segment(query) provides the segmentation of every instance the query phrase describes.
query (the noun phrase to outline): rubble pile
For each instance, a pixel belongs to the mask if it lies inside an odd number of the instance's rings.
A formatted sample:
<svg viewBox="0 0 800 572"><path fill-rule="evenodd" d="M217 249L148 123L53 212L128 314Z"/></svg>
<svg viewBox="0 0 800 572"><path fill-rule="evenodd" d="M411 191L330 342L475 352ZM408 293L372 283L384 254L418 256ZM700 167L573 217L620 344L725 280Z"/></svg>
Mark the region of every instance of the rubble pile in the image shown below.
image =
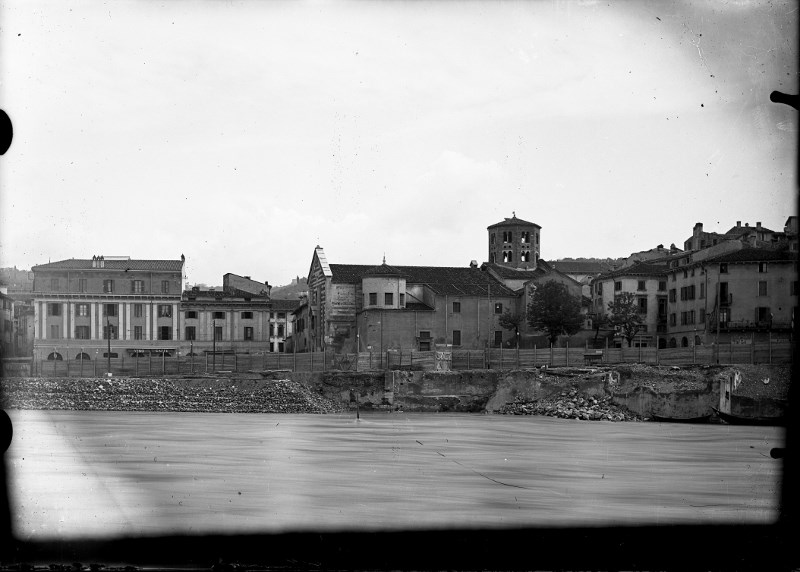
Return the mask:
<svg viewBox="0 0 800 572"><path fill-rule="evenodd" d="M575 419L591 421L638 421L646 420L625 408L612 403L610 396L597 397L585 395L580 395L576 389L571 389L540 399L532 401L526 401L518 398L500 408L499 413L521 415L540 415L556 417L567 419Z"/></svg>
<svg viewBox="0 0 800 572"><path fill-rule="evenodd" d="M50 410L159 411L256 413L333 413L343 411L343 407L297 382L285 379L243 383L235 379L194 379L190 380L159 378L153 379L129 378L77 378L61 379L39 378L9 378L2 381L2 405L6 408Z"/></svg>

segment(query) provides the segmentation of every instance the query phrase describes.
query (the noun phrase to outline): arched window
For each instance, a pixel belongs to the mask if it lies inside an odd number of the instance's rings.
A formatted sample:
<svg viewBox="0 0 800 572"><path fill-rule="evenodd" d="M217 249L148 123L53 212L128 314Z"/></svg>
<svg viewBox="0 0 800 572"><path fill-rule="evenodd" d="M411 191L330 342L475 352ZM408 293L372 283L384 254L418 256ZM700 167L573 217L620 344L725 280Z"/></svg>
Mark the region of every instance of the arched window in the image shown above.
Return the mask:
<svg viewBox="0 0 800 572"><path fill-rule="evenodd" d="M86 352L81 352L76 355L75 360L79 360L78 361L82 360L86 361L90 361L91 358L90 358L89 354L85 353Z"/></svg>
<svg viewBox="0 0 800 572"><path fill-rule="evenodd" d="M702 344L701 338L699 336L695 336L695 346L701 346Z"/></svg>
<svg viewBox="0 0 800 572"><path fill-rule="evenodd" d="M61 354L57 352L52 352L48 355L47 359L50 360L62 360L63 362L63 358Z"/></svg>
<svg viewBox="0 0 800 572"><path fill-rule="evenodd" d="M676 348L677 346L677 344L675 339L674 337L670 339L669 343L669 347L672 348Z"/></svg>
<svg viewBox="0 0 800 572"><path fill-rule="evenodd" d="M688 347L688 340L686 336L682 337L681 344L682 347Z"/></svg>

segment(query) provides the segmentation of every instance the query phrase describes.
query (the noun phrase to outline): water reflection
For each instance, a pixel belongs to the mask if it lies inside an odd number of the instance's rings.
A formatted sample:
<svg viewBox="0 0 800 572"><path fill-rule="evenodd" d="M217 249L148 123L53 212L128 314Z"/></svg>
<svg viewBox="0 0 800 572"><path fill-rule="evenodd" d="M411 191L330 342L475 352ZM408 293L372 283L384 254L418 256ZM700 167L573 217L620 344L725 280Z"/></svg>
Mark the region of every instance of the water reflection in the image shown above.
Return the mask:
<svg viewBox="0 0 800 572"><path fill-rule="evenodd" d="M658 523L771 523L777 519L781 463L769 457L770 448L785 444L782 428L640 423L583 422L550 418L455 414L363 414L358 422L350 415L332 416L180 413L133 413L12 411L15 439L7 455L15 532L21 538L222 532L229 533L299 530L384 529Z"/></svg>

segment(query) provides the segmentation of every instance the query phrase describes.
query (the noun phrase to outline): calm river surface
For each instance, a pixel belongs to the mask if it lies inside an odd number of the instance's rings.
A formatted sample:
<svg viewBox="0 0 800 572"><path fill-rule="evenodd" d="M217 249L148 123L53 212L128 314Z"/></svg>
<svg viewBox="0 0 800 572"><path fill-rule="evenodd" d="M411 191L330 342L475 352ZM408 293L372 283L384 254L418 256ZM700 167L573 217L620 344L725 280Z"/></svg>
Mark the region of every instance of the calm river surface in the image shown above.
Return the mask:
<svg viewBox="0 0 800 572"><path fill-rule="evenodd" d="M270 532L300 530L390 530L424 528L637 524L773 523L777 518L780 498L781 462L770 457L770 448L784 446L783 428L643 423L585 422L542 417L453 414L370 413L356 421L353 415L311 415L10 411L15 436L6 457L15 534L20 539L35 539L160 534Z"/></svg>

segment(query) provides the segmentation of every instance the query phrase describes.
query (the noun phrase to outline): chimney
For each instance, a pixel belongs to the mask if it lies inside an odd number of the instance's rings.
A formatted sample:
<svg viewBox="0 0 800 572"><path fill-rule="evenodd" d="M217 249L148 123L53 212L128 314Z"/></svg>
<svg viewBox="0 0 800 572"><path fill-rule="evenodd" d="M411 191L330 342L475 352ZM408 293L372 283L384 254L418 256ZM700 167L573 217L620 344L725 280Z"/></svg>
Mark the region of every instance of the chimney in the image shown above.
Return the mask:
<svg viewBox="0 0 800 572"><path fill-rule="evenodd" d="M242 277L248 280L252 279L251 278L251 276L244 276Z"/></svg>
<svg viewBox="0 0 800 572"><path fill-rule="evenodd" d="M695 224L694 229L695 235L697 235L703 232L703 223L701 222L699 222Z"/></svg>
<svg viewBox="0 0 800 572"><path fill-rule="evenodd" d="M659 244L657 247L658 252L659 251L662 251L664 247L663 244Z"/></svg>
<svg viewBox="0 0 800 572"><path fill-rule="evenodd" d="M677 252L678 249L674 243L673 242L670 246L670 252L673 253Z"/></svg>
<svg viewBox="0 0 800 572"><path fill-rule="evenodd" d="M749 227L749 223L745 223L745 227Z"/></svg>
<svg viewBox="0 0 800 572"><path fill-rule="evenodd" d="M738 227L736 228L741 227L741 221L737 221L736 226Z"/></svg>
<svg viewBox="0 0 800 572"><path fill-rule="evenodd" d="M95 255L93 255L92 260L92 268L96 268L97 266L97 256Z"/></svg>
<svg viewBox="0 0 800 572"><path fill-rule="evenodd" d="M470 268L475 269L477 269L478 265L476 260L471 260L470 263Z"/></svg>
<svg viewBox="0 0 800 572"><path fill-rule="evenodd" d="M756 226L759 230L761 227L761 222L757 222L756 225Z"/></svg>

